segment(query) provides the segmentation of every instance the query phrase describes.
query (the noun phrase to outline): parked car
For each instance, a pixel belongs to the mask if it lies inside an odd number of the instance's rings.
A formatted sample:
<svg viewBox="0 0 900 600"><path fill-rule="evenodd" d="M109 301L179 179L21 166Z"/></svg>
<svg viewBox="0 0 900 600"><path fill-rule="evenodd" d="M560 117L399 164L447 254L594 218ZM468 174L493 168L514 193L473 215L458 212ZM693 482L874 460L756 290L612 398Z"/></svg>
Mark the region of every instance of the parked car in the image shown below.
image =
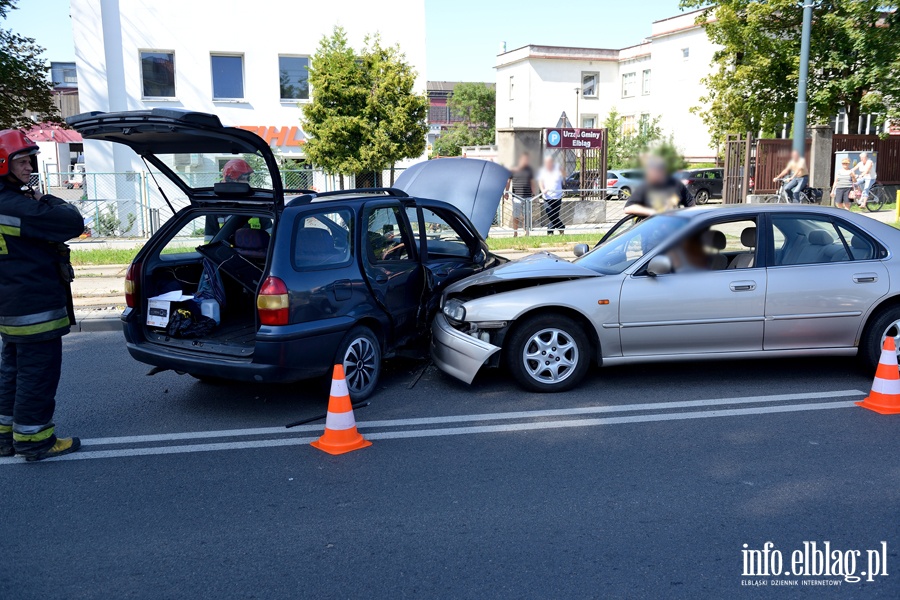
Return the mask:
<svg viewBox="0 0 900 600"><path fill-rule="evenodd" d="M286 198L273 152L262 138L243 130L223 126L215 115L168 109L144 111L83 114L67 120L85 139L117 142L133 149L172 184L161 188L186 208L177 211L142 248L126 273L126 308L122 316L128 352L138 361L205 379L286 382L325 376L336 362L344 365L352 398L361 399L374 392L383 358L401 354L420 356L427 351L430 321L445 286L505 261L489 253L484 240L510 172L495 163L469 159L442 159L421 163L404 171L394 187L323 193L298 193ZM214 330L190 339L169 334L164 323L148 325L149 299L175 290L191 296L201 288L201 277L205 283L221 279L220 322ZM233 159L255 166L248 182L219 182L219 170Z"/></svg>
<svg viewBox="0 0 900 600"><path fill-rule="evenodd" d="M643 183L644 179L644 172L639 169L634 169L630 170L613 170L608 173L607 188L618 190L617 199L625 200L630 196L634 189ZM610 194L615 198L616 194Z"/></svg>
<svg viewBox="0 0 900 600"><path fill-rule="evenodd" d="M699 207L658 215L637 223L633 218L623 219L593 251L584 246L575 250L580 256L571 263L548 253L532 255L467 278L446 288L433 328L432 356L438 368L469 384L481 367L505 365L522 388L552 393L576 387L594 363L605 366L658 361L810 356L858 356L874 371L886 335L900 339L900 265L891 252L900 246L900 230L864 216L819 206L753 204L714 209Z"/></svg>
<svg viewBox="0 0 900 600"><path fill-rule="evenodd" d="M723 195L724 181L724 169L720 168L707 168L705 169L700 169L680 171L675 174L675 178L680 179L694 198L696 203L702 205L707 203L711 198L716 199L721 199Z"/></svg>

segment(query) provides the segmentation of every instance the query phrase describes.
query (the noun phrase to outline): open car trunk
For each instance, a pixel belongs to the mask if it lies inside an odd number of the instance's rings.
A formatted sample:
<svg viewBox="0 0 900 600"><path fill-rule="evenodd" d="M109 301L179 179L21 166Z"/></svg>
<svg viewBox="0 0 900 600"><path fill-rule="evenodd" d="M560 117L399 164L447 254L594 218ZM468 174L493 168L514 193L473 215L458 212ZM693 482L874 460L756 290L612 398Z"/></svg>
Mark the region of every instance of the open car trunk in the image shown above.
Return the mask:
<svg viewBox="0 0 900 600"><path fill-rule="evenodd" d="M211 287L218 288L211 301L218 305L219 324L197 336L168 329L159 322L151 323L144 319L145 334L148 341L192 352L200 352L237 357L251 357L254 351L256 335L259 325L256 304L257 294L268 270L267 260L273 239L274 221L272 214L210 212L198 213L194 210L166 241L157 245L144 259L142 265L142 300L145 308L144 315L150 316L150 300L166 293L179 292L187 296L195 296L204 289L209 289L208 280L218 279ZM179 309L190 311L195 319L203 312L197 299L170 303L169 323Z"/></svg>

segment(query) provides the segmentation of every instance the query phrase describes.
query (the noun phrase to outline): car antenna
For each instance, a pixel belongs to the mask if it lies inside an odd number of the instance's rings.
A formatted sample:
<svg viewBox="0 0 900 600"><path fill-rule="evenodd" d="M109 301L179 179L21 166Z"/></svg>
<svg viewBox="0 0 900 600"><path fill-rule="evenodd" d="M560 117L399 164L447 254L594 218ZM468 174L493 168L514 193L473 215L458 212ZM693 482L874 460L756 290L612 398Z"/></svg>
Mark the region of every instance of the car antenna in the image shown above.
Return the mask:
<svg viewBox="0 0 900 600"><path fill-rule="evenodd" d="M174 215L177 214L173 206L169 200L161 187L145 157L141 157L157 188L160 193L168 206Z"/></svg>

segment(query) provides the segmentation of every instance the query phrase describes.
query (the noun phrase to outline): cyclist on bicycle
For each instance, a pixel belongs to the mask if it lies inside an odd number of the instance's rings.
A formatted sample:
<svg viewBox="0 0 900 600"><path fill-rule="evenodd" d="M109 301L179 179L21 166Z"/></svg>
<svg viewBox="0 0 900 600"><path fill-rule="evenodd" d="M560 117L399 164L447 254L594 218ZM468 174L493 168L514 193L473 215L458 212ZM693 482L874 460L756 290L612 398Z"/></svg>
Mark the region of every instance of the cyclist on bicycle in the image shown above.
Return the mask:
<svg viewBox="0 0 900 600"><path fill-rule="evenodd" d="M859 162L851 169L859 174L857 178L861 183L861 192L859 200L860 207L866 207L868 200L870 190L876 179L875 164L869 157L867 152L860 152L859 157Z"/></svg>
<svg viewBox="0 0 900 600"><path fill-rule="evenodd" d="M801 203L800 193L808 186L809 178L809 173L805 159L797 150L793 150L791 154L791 158L784 169L772 180L776 182L786 175L791 173L785 180L783 191L795 203Z"/></svg>

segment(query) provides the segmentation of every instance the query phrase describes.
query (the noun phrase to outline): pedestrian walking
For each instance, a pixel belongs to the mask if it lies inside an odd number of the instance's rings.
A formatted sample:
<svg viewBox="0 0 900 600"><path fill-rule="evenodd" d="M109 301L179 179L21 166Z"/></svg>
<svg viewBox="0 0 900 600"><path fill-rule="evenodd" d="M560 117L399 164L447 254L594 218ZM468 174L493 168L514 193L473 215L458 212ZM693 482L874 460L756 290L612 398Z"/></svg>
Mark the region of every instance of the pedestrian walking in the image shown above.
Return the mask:
<svg viewBox="0 0 900 600"><path fill-rule="evenodd" d="M544 200L545 211L548 221L548 235L553 235L554 230L558 230L561 235L565 233L565 226L560 215L562 204L564 175L553 157L547 156L544 161L544 165L538 176L538 184Z"/></svg>
<svg viewBox="0 0 900 600"><path fill-rule="evenodd" d="M865 208L867 203L870 190L873 184L876 180L875 164L869 156L867 152L861 152L859 155L859 162L853 167L853 171L857 173L857 179L861 185L859 201L859 206Z"/></svg>
<svg viewBox="0 0 900 600"><path fill-rule="evenodd" d="M787 174L788 176L784 185L784 191L793 203L801 203L800 194L808 186L809 178L809 173L806 161L797 150L793 150L789 161L784 169L772 180L776 182Z"/></svg>
<svg viewBox="0 0 900 600"><path fill-rule="evenodd" d="M840 168L836 169L834 181L832 187L831 196L834 202L835 207L850 210L851 201L850 194L856 181L856 175L850 167L851 163L850 158L844 158L841 162Z"/></svg>
<svg viewBox="0 0 900 600"><path fill-rule="evenodd" d="M23 455L29 462L77 451L80 446L79 438L57 438L53 421L56 394L61 372L62 352L62 336L68 333L74 320L70 282L75 278L69 259L69 249L63 242L80 235L84 227L84 221L78 209L59 198L34 189L29 184L32 174L36 172L38 147L18 130L2 130L0 134L0 290L0 339L3 343L0 358L0 456Z"/></svg>
<svg viewBox="0 0 900 600"><path fill-rule="evenodd" d="M526 203L530 203L532 197L537 196L537 187L532 169L530 165L530 155L524 152L520 156L517 165L508 182L504 195L512 203L512 226L514 230L513 238L518 236L518 227L524 223Z"/></svg>

